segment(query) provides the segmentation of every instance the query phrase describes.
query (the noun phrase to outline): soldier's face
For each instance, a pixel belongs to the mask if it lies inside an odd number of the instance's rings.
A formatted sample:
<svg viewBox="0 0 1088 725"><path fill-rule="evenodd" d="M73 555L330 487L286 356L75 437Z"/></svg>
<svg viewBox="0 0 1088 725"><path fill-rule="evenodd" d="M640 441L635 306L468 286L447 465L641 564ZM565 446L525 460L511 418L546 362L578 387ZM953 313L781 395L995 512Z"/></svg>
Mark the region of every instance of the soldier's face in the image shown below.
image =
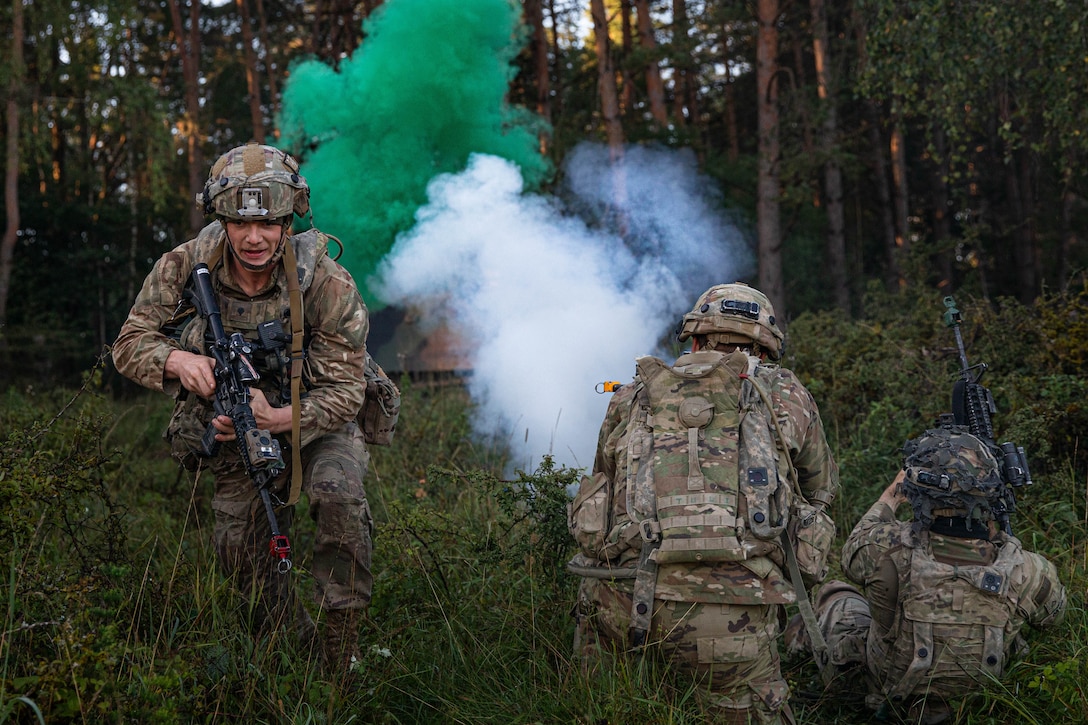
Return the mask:
<svg viewBox="0 0 1088 725"><path fill-rule="evenodd" d="M282 238L285 229L278 220L243 221L230 219L226 221L225 225L229 242L237 258L243 267L252 271L262 271L274 257Z"/></svg>

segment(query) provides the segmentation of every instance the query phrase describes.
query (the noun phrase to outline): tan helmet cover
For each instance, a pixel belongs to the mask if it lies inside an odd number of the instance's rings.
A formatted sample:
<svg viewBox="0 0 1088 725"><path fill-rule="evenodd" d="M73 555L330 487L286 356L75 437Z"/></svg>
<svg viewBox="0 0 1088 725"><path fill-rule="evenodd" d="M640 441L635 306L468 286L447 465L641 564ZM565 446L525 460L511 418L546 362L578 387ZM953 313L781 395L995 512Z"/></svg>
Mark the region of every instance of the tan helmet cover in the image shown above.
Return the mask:
<svg viewBox="0 0 1088 725"><path fill-rule="evenodd" d="M299 165L293 157L271 146L251 142L224 153L213 165L203 191L195 198L206 214L215 213L219 218L243 221L261 221L288 217L292 212L302 217L309 209L309 188L304 177L299 174Z"/></svg>
<svg viewBox="0 0 1088 725"><path fill-rule="evenodd" d="M694 335L707 335L709 343L756 343L773 359L780 359L785 337L777 325L774 310L768 298L761 292L743 283L737 282L713 286L701 295L690 312L682 318L677 337L680 342L684 342Z"/></svg>

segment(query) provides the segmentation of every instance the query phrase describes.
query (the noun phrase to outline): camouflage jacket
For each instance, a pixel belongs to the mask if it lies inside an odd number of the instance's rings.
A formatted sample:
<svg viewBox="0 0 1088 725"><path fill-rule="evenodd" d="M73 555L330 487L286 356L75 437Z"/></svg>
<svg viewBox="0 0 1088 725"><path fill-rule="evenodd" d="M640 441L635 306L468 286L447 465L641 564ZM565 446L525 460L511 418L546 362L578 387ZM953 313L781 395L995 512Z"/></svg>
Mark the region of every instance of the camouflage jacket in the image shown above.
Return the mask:
<svg viewBox="0 0 1088 725"><path fill-rule="evenodd" d="M778 366L761 364L757 373L768 392L796 470L800 489L808 500L830 505L839 490L838 469L827 441L817 405L811 394L790 370ZM793 586L779 565L763 556L745 562L705 564L688 563L659 565L655 597L659 599L694 602L753 604L786 603L796 601ZM641 538L627 511L627 440L636 398L636 383L623 385L613 396L600 430L593 472L607 477L612 483L612 528L607 537L621 552L609 566L634 567L641 551ZM616 586L627 586L627 582L616 579Z"/></svg>
<svg viewBox="0 0 1088 725"><path fill-rule="evenodd" d="M363 373L368 329L367 311L352 276L325 253L328 237L314 229L288 238L296 253L303 296L306 395L301 400L301 446L355 418L363 402L365 385ZM212 416L211 404L195 395L184 395L178 380L164 378L165 361L173 350L182 349L205 354L204 321L198 318L183 329L179 340L164 333L164 327L176 311L195 263L208 261L219 244L225 243L225 233L217 221L193 239L162 255L148 275L114 344L112 357L119 372L145 387L171 395L192 412L184 425L202 432ZM226 264L221 261L213 270L212 283L218 295L226 334L240 330L250 340L256 323L279 318L286 332L291 332L288 291L282 260L275 269L267 288L251 299L236 285ZM280 385L274 376L262 376L259 386L275 406L280 400Z"/></svg>
<svg viewBox="0 0 1088 725"><path fill-rule="evenodd" d="M1062 621L1067 597L1053 564L1038 554L1024 550L1019 540L1002 532L994 540L964 539L926 531L916 532L912 522L897 520L889 505L877 501L852 531L842 551L842 567L849 578L865 588L873 619L867 643L869 668L878 674L886 694L930 691L952 697L963 694L975 679L1001 675L1008 657L1024 645L1020 632L1025 623L1039 629ZM918 662L918 653L928 651L929 661ZM918 647L919 638L930 642L929 647Z"/></svg>

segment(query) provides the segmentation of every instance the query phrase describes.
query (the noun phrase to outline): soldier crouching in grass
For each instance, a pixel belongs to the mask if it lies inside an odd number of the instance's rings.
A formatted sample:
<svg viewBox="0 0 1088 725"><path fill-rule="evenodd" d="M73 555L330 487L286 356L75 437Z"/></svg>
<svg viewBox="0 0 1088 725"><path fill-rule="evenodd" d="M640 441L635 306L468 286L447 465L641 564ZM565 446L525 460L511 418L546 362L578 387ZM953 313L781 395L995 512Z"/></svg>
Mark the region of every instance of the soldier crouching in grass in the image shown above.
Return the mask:
<svg viewBox="0 0 1088 725"><path fill-rule="evenodd" d="M952 718L951 701L1001 678L1009 662L1028 648L1021 634L1024 624L1040 629L1062 622L1067 597L1052 562L1024 548L1017 538L1001 530L994 511L1003 511L1004 486L997 461L988 446L961 427L932 429L906 444L904 468L852 531L842 551L842 569L851 580L864 587L864 594L843 581L828 581L821 589L817 603L818 621L837 675L828 688L839 696L861 695L880 718L905 718L907 722L934 725ZM798 637L787 636L787 648L804 649L810 645L801 628L790 625ZM895 511L908 502L913 512L913 521L897 521Z"/></svg>
<svg viewBox="0 0 1088 725"><path fill-rule="evenodd" d="M791 371L777 366L784 340L769 300L757 290L740 283L715 286L702 294L680 325L679 341L692 340L691 351L669 365L653 357L639 357L634 381L615 392L601 429L592 476L584 477L570 511L569 525L582 550L567 567L583 577L579 592L575 649L588 672L614 655L658 654L673 670L691 678L708 722L736 725L794 723L777 648L787 604L797 600L797 589L813 585L827 574L826 557L834 537L834 524L825 512L838 491L838 474L814 399ZM801 582L784 574L789 555L796 554Z"/></svg>

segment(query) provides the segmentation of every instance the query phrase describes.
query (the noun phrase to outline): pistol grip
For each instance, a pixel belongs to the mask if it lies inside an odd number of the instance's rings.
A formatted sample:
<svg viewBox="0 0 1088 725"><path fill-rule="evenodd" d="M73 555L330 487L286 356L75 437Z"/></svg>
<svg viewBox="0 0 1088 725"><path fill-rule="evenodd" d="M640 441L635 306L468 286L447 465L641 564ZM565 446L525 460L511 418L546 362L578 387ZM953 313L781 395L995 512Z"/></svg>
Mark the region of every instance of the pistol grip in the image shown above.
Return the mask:
<svg viewBox="0 0 1088 725"><path fill-rule="evenodd" d="M214 457L217 453L221 442L215 439L218 430L210 423L209 423L201 439L198 453L201 457L208 458Z"/></svg>

